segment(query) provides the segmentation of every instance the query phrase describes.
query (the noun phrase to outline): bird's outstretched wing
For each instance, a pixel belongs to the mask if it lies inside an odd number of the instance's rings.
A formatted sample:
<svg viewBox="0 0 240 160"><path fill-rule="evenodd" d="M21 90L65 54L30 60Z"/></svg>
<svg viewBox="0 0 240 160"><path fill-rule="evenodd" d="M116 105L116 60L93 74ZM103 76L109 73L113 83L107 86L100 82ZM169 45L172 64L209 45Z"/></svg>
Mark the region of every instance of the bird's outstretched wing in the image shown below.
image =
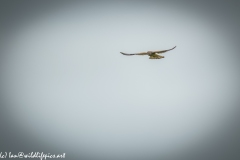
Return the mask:
<svg viewBox="0 0 240 160"><path fill-rule="evenodd" d="M151 51L154 53L164 53L168 51L173 50L175 47L176 49L176 46L168 50L164 50L156 51Z"/></svg>
<svg viewBox="0 0 240 160"><path fill-rule="evenodd" d="M148 55L148 53L146 52L135 53L131 54L120 52L122 54L127 56L136 55Z"/></svg>

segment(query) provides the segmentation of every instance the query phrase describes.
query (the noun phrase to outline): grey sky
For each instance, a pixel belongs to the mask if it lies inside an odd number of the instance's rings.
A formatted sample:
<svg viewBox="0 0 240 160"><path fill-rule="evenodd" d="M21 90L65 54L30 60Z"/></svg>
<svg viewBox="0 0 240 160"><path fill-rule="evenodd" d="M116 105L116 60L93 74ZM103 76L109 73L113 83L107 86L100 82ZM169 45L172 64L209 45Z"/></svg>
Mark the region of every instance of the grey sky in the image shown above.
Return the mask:
<svg viewBox="0 0 240 160"><path fill-rule="evenodd" d="M184 153L193 149L204 146L211 140L225 133L226 127L233 123L239 102L239 68L237 50L236 36L231 29L235 29L236 25L228 25L230 9L226 10L226 17L218 18L218 14L224 5L220 5L212 11L202 3L159 2L82 2L81 1L58 6L51 10L42 11L38 14L30 16L22 23L18 20L18 25L12 34L7 35L8 41L3 50L10 54L5 55L0 70L2 77L1 81L2 95L9 107L4 110L12 119L12 123L19 127L21 134L31 135L34 139L51 148L65 152L69 155L92 157L94 159L109 158L142 159L161 157ZM177 48L164 54L165 58L160 60L149 60L147 56L123 56L119 52L131 53L152 50L170 49L176 45Z"/></svg>

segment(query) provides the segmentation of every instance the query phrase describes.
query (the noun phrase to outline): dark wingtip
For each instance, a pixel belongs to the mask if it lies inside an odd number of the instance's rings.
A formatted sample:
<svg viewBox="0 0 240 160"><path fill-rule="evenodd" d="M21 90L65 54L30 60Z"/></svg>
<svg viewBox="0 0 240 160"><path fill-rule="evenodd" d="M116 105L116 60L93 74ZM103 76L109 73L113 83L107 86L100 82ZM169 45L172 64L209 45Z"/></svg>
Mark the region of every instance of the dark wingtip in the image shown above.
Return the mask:
<svg viewBox="0 0 240 160"><path fill-rule="evenodd" d="M122 52L119 52L123 55L129 55Z"/></svg>

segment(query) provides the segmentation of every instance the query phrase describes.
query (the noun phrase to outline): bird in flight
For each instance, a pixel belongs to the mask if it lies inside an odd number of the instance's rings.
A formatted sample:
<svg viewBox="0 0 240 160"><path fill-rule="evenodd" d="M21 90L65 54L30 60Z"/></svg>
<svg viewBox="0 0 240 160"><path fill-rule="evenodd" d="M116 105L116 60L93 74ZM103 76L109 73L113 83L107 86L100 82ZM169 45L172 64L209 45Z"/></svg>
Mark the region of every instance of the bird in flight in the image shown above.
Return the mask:
<svg viewBox="0 0 240 160"><path fill-rule="evenodd" d="M176 49L176 46L172 48L167 50L152 51L151 51L136 53L130 54L122 52L119 52L122 54L127 56L138 55L148 55L149 57L149 59L160 59L165 57L157 54L159 54L164 53L168 51L173 50L175 47Z"/></svg>

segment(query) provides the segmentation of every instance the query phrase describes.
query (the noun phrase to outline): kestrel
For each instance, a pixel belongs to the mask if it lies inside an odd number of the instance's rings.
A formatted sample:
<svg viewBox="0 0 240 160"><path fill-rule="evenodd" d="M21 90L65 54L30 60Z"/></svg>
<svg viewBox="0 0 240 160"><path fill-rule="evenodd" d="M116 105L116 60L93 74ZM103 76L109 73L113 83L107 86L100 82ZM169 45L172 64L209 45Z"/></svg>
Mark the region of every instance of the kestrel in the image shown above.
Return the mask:
<svg viewBox="0 0 240 160"><path fill-rule="evenodd" d="M168 50L153 51L151 51L143 52L130 54L121 52L120 53L127 56L136 55L148 55L149 57L149 59L160 59L165 57L157 54L159 54L164 53L168 51L173 50L175 47L176 49L176 46Z"/></svg>

